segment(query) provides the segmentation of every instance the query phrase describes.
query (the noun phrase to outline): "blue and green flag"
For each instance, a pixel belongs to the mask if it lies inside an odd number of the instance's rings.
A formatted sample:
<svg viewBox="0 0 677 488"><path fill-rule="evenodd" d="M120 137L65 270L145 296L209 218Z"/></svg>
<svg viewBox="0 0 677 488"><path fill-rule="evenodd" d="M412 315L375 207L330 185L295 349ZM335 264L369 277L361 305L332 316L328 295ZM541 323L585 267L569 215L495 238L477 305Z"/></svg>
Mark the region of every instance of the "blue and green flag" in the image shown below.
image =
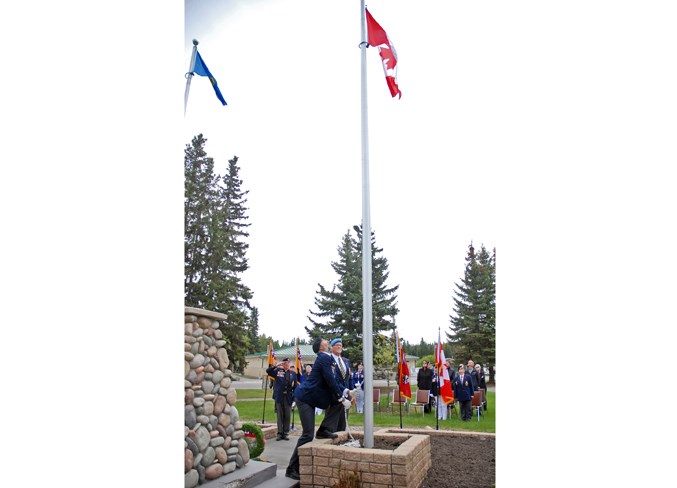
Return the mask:
<svg viewBox="0 0 677 488"><path fill-rule="evenodd" d="M227 104L219 88L216 80L211 73L204 62L199 52L196 52L196 56L194 69L194 73L198 75L208 77L213 87L217 97L223 105L227 105Z"/></svg>

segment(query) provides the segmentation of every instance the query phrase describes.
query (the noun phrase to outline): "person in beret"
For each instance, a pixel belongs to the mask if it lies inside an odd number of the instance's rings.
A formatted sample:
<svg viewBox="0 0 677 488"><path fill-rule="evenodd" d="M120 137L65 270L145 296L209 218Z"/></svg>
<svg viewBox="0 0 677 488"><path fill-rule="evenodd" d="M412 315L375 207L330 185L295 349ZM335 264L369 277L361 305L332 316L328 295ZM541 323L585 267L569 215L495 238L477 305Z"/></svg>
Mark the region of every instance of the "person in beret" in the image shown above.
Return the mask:
<svg viewBox="0 0 677 488"><path fill-rule="evenodd" d="M277 441L284 440L289 440L289 434L291 418L291 405L293 402L294 387L297 382L296 374L289 368L289 359L285 358L280 362L266 369L266 373L270 376L274 378L273 393L273 398L275 401L275 409L277 420Z"/></svg>
<svg viewBox="0 0 677 488"><path fill-rule="evenodd" d="M341 403L334 399L330 405L321 424L316 434L317 438L333 438L338 436L334 433L346 430L346 420L347 412ZM350 390L354 390L354 385L352 377L351 364L348 358L341 357L343 346L341 338L335 338L330 342L331 350L331 356L335 366L334 373L338 384Z"/></svg>

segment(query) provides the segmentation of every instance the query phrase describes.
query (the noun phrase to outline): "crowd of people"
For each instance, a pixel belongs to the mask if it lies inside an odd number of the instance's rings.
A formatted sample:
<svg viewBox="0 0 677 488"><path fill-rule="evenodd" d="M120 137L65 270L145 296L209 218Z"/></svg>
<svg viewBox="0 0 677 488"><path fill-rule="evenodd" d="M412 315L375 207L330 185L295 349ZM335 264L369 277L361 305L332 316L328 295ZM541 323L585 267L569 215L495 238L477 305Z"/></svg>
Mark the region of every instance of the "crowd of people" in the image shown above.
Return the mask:
<svg viewBox="0 0 677 488"><path fill-rule="evenodd" d="M331 439L338 437L337 432L346 430L349 409L355 404L358 413L364 413L364 366L360 362L354 370L350 360L342 355L343 347L341 337L330 340L319 338L313 342L312 348L317 357L313 365L307 364L298 375L288 357L265 370L269 377L274 379L272 387L277 419L277 441L289 440L290 421L293 409L297 408L302 426L302 433L294 449L285 476L296 480L300 480L298 448L316 438ZM440 371L436 371L431 363L424 360L417 374L418 390L429 390L428 403L423 407L426 414L436 410L438 419L446 419L457 401L460 406L460 417L464 422L472 419L471 403L475 392L481 389L486 392L485 374L481 366L469 360L466 365L461 364L455 369L450 358L443 366L448 374L453 393L453 402L446 402L451 397L442 398L440 388ZM315 432L315 415L321 415L324 410L326 415ZM483 408L487 409L485 396Z"/></svg>
<svg viewBox="0 0 677 488"><path fill-rule="evenodd" d="M467 365L460 364L455 370L452 360L448 358L442 366L447 370L453 393L453 401L448 404L444 401L440 393L440 372L436 372L433 365L428 361L423 360L422 365L417 374L417 385L419 390L426 390L430 392L427 403L424 407L424 412L429 413L436 409L438 419L446 420L453 410L455 403L459 403L461 420L468 421L472 419L472 400L476 391L482 390L482 410L487 411L486 393L487 389L485 373L480 364L475 365L473 360L468 360Z"/></svg>

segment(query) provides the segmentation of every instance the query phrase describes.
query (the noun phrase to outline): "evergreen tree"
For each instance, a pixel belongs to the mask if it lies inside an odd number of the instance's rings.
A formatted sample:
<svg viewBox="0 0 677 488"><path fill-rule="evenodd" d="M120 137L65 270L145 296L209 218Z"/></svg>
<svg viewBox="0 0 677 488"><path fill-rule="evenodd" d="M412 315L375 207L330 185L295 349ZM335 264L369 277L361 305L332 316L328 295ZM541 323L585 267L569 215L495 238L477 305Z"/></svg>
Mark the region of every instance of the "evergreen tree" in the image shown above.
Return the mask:
<svg viewBox="0 0 677 488"><path fill-rule="evenodd" d="M495 361L495 248L491 256L482 244L479 253L475 254L475 249L471 242L466 259L466 264L464 276L456 286L453 299L454 307L454 314L450 317L451 325L447 337L451 345L452 355L456 363L464 363L469 359L488 367L493 376L493 368Z"/></svg>
<svg viewBox="0 0 677 488"><path fill-rule="evenodd" d="M206 301L209 287L204 275L206 266L207 248L209 244L209 232L213 192L216 182L213 158L207 157L204 147L206 141L200 133L185 149L184 165L185 177L184 223L185 241L184 249L185 257L185 304L195 306Z"/></svg>
<svg viewBox="0 0 677 488"><path fill-rule="evenodd" d="M312 339L319 337L331 338L342 337L346 356L354 363L363 360L362 317L362 236L361 227L355 226L356 238L351 237L350 230L344 235L338 248L339 260L330 264L338 276L338 283L329 290L320 284L315 300L316 311L309 310L312 316L307 317L313 326L304 328ZM389 288L385 285L389 275L387 259L379 254L384 250L376 246L373 231L371 237L372 273L372 330L374 334L393 330L394 326L392 321L398 312L396 305L396 293L398 286Z"/></svg>
<svg viewBox="0 0 677 488"><path fill-rule="evenodd" d="M224 178L214 174L214 164L212 158L207 157L204 148L206 140L200 133L187 147L185 155L186 195L185 208L186 212L185 231L185 304L226 314L228 318L221 322L220 328L226 341L226 349L235 370L243 371L245 366L244 355L253 351L258 325L258 313L253 313L251 305L252 292L241 280L240 275L249 268L246 256L248 245L244 239L248 237L247 229L246 200L247 192L242 190L242 182L238 176L237 156L230 160Z"/></svg>

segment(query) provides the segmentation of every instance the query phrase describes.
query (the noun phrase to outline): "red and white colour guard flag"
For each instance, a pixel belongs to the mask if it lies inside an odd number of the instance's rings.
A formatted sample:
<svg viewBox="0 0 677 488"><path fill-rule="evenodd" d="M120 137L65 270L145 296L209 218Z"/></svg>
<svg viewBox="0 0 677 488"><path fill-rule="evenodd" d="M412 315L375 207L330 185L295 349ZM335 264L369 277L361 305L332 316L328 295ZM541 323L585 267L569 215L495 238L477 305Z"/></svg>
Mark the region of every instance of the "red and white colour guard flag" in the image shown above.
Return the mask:
<svg viewBox="0 0 677 488"><path fill-rule="evenodd" d="M401 92L397 84L397 54L393 44L388 37L384 29L379 25L365 7L368 39L369 45L377 47L381 57L387 84L392 97L398 95L401 99Z"/></svg>

